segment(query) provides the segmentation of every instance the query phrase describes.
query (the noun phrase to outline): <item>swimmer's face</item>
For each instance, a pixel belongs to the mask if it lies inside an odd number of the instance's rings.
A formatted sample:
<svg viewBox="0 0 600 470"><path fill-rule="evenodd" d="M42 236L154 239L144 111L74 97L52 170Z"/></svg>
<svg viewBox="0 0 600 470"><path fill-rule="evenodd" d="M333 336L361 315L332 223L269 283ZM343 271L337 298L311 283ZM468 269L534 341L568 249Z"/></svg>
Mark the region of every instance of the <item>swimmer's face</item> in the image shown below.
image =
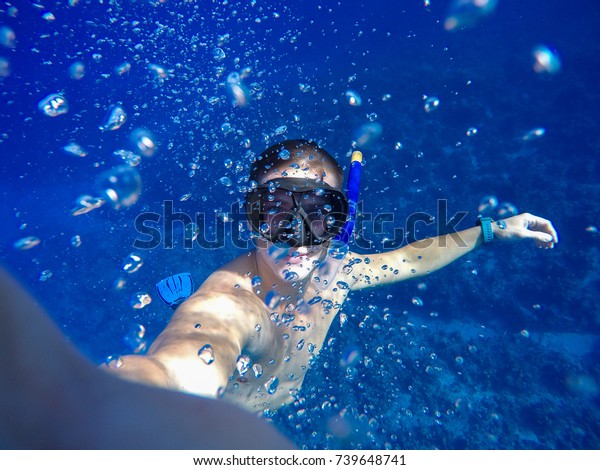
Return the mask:
<svg viewBox="0 0 600 470"><path fill-rule="evenodd" d="M258 255L264 263L271 267L272 271L281 279L287 282L294 282L306 280L326 256L328 243L310 246L292 247L281 244L275 244L263 238L258 238L256 242ZM305 169L288 167L284 167L272 171L259 183L264 184L271 180L281 178L303 178L317 180L318 176ZM326 174L320 179L333 188L339 189L343 179L333 174Z"/></svg>

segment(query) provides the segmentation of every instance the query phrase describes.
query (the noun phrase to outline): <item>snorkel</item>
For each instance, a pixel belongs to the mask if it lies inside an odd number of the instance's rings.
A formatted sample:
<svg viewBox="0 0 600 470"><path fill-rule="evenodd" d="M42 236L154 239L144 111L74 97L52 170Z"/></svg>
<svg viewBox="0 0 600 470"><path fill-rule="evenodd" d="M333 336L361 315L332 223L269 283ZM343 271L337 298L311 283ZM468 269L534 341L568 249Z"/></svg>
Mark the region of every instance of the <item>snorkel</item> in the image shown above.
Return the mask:
<svg viewBox="0 0 600 470"><path fill-rule="evenodd" d="M334 237L330 243L325 259L321 262L313 279L319 290L323 291L328 289L339 268L342 261L349 250L349 242L355 226L361 174L362 168L362 159L363 155L360 151L356 150L351 153L351 162L348 177L346 191L346 196L348 200L348 217L340 233Z"/></svg>
<svg viewBox="0 0 600 470"><path fill-rule="evenodd" d="M334 241L338 241L348 246L349 241L354 229L355 224L358 200L359 194L360 180L362 168L362 153L357 150L352 152L346 191L346 195L349 204L348 217L342 231L334 237Z"/></svg>

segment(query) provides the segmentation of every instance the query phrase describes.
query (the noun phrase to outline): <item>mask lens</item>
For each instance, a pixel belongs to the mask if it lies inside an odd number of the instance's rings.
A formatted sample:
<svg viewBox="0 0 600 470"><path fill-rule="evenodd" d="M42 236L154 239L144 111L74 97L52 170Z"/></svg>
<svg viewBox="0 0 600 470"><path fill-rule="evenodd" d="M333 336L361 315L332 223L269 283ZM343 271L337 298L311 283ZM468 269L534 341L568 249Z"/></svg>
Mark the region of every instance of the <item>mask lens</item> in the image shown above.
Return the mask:
<svg viewBox="0 0 600 470"><path fill-rule="evenodd" d="M345 222L347 216L345 200L342 194L335 191L321 189L319 193L305 194L301 202L302 208L306 214L313 234L324 241L329 239L338 234Z"/></svg>
<svg viewBox="0 0 600 470"><path fill-rule="evenodd" d="M288 189L284 187L275 187L270 183L268 186L258 188L247 196L246 204L248 219L254 231L258 232L262 237L274 243L278 242L296 246L318 245L332 238L340 232L347 218L347 202L345 197L341 192L326 188L302 189ZM280 186L284 185L287 181L282 181Z"/></svg>

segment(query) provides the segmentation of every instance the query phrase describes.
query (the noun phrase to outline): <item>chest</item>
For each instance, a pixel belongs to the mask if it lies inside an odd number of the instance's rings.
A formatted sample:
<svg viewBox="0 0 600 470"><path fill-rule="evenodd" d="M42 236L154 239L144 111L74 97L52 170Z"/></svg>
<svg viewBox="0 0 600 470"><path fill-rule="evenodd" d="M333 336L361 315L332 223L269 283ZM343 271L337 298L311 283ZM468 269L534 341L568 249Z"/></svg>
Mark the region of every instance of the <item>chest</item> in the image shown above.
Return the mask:
<svg viewBox="0 0 600 470"><path fill-rule="evenodd" d="M324 293L315 291L308 293L298 305L284 304L275 309L270 309L265 305L268 323L260 327L268 330L267 334L269 338L268 345L255 350L250 343L247 350L242 353L226 389L224 398L243 406L254 410L273 409L292 401L299 390L312 362L319 353L332 322L335 318L348 292L333 289Z"/></svg>

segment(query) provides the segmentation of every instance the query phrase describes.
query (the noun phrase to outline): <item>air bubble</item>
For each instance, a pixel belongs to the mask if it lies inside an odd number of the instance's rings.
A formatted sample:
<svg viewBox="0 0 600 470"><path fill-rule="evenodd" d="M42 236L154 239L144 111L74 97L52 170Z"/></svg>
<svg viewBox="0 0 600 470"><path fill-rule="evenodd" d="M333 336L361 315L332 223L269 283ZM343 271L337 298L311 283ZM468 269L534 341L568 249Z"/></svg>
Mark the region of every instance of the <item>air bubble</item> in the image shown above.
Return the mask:
<svg viewBox="0 0 600 470"><path fill-rule="evenodd" d="M544 128L539 127L530 130L525 133L522 138L523 141L530 141L535 140L545 135L546 131Z"/></svg>
<svg viewBox="0 0 600 470"><path fill-rule="evenodd" d="M71 238L70 243L72 247L77 248L81 246L82 245L82 241L80 235L76 235Z"/></svg>
<svg viewBox="0 0 600 470"><path fill-rule="evenodd" d="M257 275L252 278L251 283L253 287L259 287L262 283L262 279L261 277Z"/></svg>
<svg viewBox="0 0 600 470"><path fill-rule="evenodd" d="M18 250L28 250L40 244L41 240L37 237L33 236L29 236L20 239L15 242L13 246Z"/></svg>
<svg viewBox="0 0 600 470"><path fill-rule="evenodd" d="M130 141L135 148L145 157L152 157L156 151L157 147L156 140L153 134L149 130L142 128L137 128L132 131L130 137Z"/></svg>
<svg viewBox="0 0 600 470"><path fill-rule="evenodd" d="M113 156L120 160L120 162L132 167L138 166L141 162L141 156L138 155L131 151L127 150L120 149L113 152Z"/></svg>
<svg viewBox="0 0 600 470"><path fill-rule="evenodd" d="M272 376L264 385L265 388L268 394L272 395L276 392L279 385L279 380L276 376Z"/></svg>
<svg viewBox="0 0 600 470"><path fill-rule="evenodd" d="M129 207L138 201L141 191L141 177L135 168L128 166L121 166L108 171L100 175L97 180L97 185L100 191L112 205L115 209L119 209L123 207Z"/></svg>
<svg viewBox="0 0 600 470"><path fill-rule="evenodd" d="M131 65L129 62L125 62L118 65L114 68L114 72L118 75L121 76L127 73L131 70Z"/></svg>
<svg viewBox="0 0 600 470"><path fill-rule="evenodd" d="M146 330L144 326L140 324L132 325L127 334L123 338L125 342L129 347L134 354L138 354L144 352L147 346L147 341L144 339Z"/></svg>
<svg viewBox="0 0 600 470"><path fill-rule="evenodd" d="M225 59L226 55L222 48L214 48L213 51L213 58L217 61L221 61Z"/></svg>
<svg viewBox="0 0 600 470"><path fill-rule="evenodd" d="M448 31L452 31L464 28L470 28L476 26L484 17L488 16L495 10L498 0L453 0L449 13L444 22L444 28Z"/></svg>
<svg viewBox="0 0 600 470"><path fill-rule="evenodd" d="M440 102L439 98L435 97L429 97L426 95L423 96L424 102L424 110L429 113L433 111L438 108Z"/></svg>
<svg viewBox="0 0 600 470"><path fill-rule="evenodd" d="M236 368L240 376L242 377L247 373L250 368L251 362L250 357L246 355L240 355L237 360L236 363Z"/></svg>
<svg viewBox="0 0 600 470"><path fill-rule="evenodd" d="M378 122L370 122L359 127L355 133L354 138L354 142L358 147L362 147L370 143L378 138L381 134L383 130L382 125Z"/></svg>
<svg viewBox="0 0 600 470"><path fill-rule="evenodd" d="M205 364L209 365L213 363L214 361L214 352L212 346L209 344L205 344L198 352L198 356Z"/></svg>
<svg viewBox="0 0 600 470"><path fill-rule="evenodd" d="M272 290L267 293L265 300L266 305L272 310L273 310L279 305L281 297L279 292L275 290Z"/></svg>
<svg viewBox="0 0 600 470"><path fill-rule="evenodd" d="M78 61L72 64L69 68L69 74L72 79L77 80L81 80L85 75L85 66L82 62Z"/></svg>
<svg viewBox="0 0 600 470"><path fill-rule="evenodd" d="M136 253L131 253L124 259L122 265L121 269L128 274L131 274L136 272L141 268L143 264L143 260L141 256Z"/></svg>
<svg viewBox="0 0 600 470"><path fill-rule="evenodd" d="M97 198L89 195L81 195L76 201L76 205L71 211L71 216L78 216L87 213L100 207L105 204L105 200L101 198Z"/></svg>
<svg viewBox="0 0 600 470"><path fill-rule="evenodd" d="M99 127L100 130L105 131L114 131L119 129L126 121L127 115L124 109L120 106L116 105L113 105L109 107L103 123Z"/></svg>
<svg viewBox="0 0 600 470"><path fill-rule="evenodd" d="M499 203L497 197L489 195L482 198L479 204L478 209L479 214L485 215L489 214L496 209Z"/></svg>
<svg viewBox="0 0 600 470"><path fill-rule="evenodd" d="M56 117L60 115L65 114L69 111L69 107L68 103L66 99L63 95L59 94L50 94L41 100L38 104L38 109L44 114L50 117Z"/></svg>
<svg viewBox="0 0 600 470"><path fill-rule="evenodd" d="M352 106L361 106L362 104L362 99L359 94L351 90L349 90L345 92L345 96L348 103Z"/></svg>
<svg viewBox="0 0 600 470"><path fill-rule="evenodd" d="M71 142L61 148L63 151L68 154L73 156L80 157L86 157L88 154L87 150L86 150L80 145L75 142Z"/></svg>
<svg viewBox="0 0 600 470"><path fill-rule="evenodd" d="M534 59L533 68L536 73L543 73L554 74L560 71L561 67L561 61L557 53L551 50L547 46L539 45L533 49L532 54Z"/></svg>
<svg viewBox="0 0 600 470"><path fill-rule="evenodd" d="M234 106L241 107L247 106L250 100L250 92L243 83L240 74L236 72L231 72L228 76L226 82L226 86L229 93L232 98L232 102Z"/></svg>
<svg viewBox="0 0 600 470"><path fill-rule="evenodd" d="M510 217L518 214L519 213L518 208L514 205L508 202L502 202L497 208L497 215L502 218Z"/></svg>
<svg viewBox="0 0 600 470"><path fill-rule="evenodd" d="M10 27L6 26L2 26L0 29L0 45L6 48L10 49L14 49L16 46L16 35Z"/></svg>

